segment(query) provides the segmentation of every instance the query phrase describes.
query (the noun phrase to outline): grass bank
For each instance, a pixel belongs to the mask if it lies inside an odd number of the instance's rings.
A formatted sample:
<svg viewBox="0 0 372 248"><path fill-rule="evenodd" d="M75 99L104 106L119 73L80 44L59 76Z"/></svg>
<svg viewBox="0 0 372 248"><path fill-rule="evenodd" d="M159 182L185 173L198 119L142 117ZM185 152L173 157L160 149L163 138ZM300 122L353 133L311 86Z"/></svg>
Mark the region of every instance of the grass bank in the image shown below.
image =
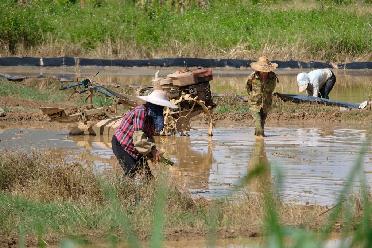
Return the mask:
<svg viewBox="0 0 372 248"><path fill-rule="evenodd" d="M51 105L79 106L87 104L87 93L79 94L74 94L74 89L64 90L60 90L61 85L60 81L52 78L43 78L39 79L35 78L31 78L21 82L14 82L0 79L0 97L4 98L0 100L0 104L8 105L5 103L8 102L9 106L5 106L9 111L14 107L18 107L21 105L25 105L22 107L30 107L29 110L37 110L40 106ZM96 107L107 106L112 104L112 99L106 97L101 94L96 94L93 98L93 105Z"/></svg>
<svg viewBox="0 0 372 248"><path fill-rule="evenodd" d="M67 239L74 244L90 244L103 243L114 246L124 241L132 247L139 247L139 240L149 240L150 246L161 247L163 239L170 239L186 237L207 237L210 245L218 237L256 236L267 235L269 243L281 244L286 236L296 244L306 242L316 247L334 231L343 231L346 236L357 234L355 244L370 244L368 232L371 232L371 211L370 198L365 191L362 198L349 198L349 184L340 197L341 201L335 206L335 210L319 206L307 206L283 203L275 195L277 185L265 184L255 195L244 189L247 182L251 185L263 183L267 178L267 164L259 159L240 186L241 193L234 200L224 199L206 201L202 199L193 200L188 193L179 190L177 183L166 173L159 173L155 180L134 182L122 177L121 170L115 170L109 175L95 176L90 166L77 163L66 163L62 155L54 152L38 153L5 152L0 154L0 244L5 244L41 246L57 244ZM361 170L359 161L352 175L351 179ZM324 235L321 239L315 232L319 232ZM275 183L281 182L278 174ZM160 171L167 171L162 166ZM348 199L345 206L344 199Z"/></svg>
<svg viewBox="0 0 372 248"><path fill-rule="evenodd" d="M13 82L5 80L0 80L0 97L14 97L23 99L27 100L45 102L55 103L59 103L65 100L66 95L62 92L58 90L58 81L56 80L48 79L37 85L31 85L27 83L23 83Z"/></svg>
<svg viewBox="0 0 372 248"><path fill-rule="evenodd" d="M348 60L371 60L371 16L372 8L369 1L263 1L226 1L218 0L206 1L202 6L192 3L198 1L186 1L189 5L181 8L171 4L148 4L142 7L135 1L103 0L87 2L82 8L77 1L56 1L36 0L20 5L11 0L5 0L0 2L0 19L3 23L0 27L0 55L80 56L129 58L180 57L212 57L256 59L260 54L265 54L274 59L293 59L343 61Z"/></svg>

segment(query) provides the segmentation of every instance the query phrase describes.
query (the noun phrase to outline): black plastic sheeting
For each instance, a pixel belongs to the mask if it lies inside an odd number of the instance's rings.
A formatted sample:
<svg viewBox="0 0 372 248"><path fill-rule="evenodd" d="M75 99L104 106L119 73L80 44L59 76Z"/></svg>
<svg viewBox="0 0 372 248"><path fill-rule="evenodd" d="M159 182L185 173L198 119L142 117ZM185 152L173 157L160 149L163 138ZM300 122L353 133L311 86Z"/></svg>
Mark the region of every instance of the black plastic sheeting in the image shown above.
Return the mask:
<svg viewBox="0 0 372 248"><path fill-rule="evenodd" d="M8 80L9 81L19 82L24 80L28 77L20 75L12 75L0 73L0 79L3 79L4 78Z"/></svg>
<svg viewBox="0 0 372 248"><path fill-rule="evenodd" d="M352 109L358 109L360 105L359 103L354 103L344 102L327 99L310 96L305 95L287 94L278 93L274 93L274 95L278 96L280 98L285 101L291 101L297 103L307 102L311 102L330 106L337 106Z"/></svg>
<svg viewBox="0 0 372 248"><path fill-rule="evenodd" d="M232 59L214 59L192 58L172 58L150 59L132 59L128 60L116 59L98 59L86 58L64 57L45 58L35 57L0 57L0 66L44 66L48 67L67 66L74 66L78 65L83 66L108 66L131 67L146 67L150 66L163 67L199 67L197 66L206 67L233 67L237 68L244 67L248 67L252 60ZM321 68L334 68L330 63L315 61L308 62L289 60L291 61L272 61L279 65L279 68L287 68L291 69L306 68L316 69ZM372 69L372 62L350 62L352 63L337 64L338 69Z"/></svg>

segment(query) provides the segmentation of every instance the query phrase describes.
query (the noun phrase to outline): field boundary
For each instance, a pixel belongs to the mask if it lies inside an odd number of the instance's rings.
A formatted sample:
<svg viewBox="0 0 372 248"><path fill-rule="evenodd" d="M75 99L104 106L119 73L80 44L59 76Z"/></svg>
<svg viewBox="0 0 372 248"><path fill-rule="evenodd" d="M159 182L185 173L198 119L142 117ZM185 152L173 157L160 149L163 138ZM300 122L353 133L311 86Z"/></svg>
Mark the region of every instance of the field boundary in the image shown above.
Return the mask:
<svg viewBox="0 0 372 248"><path fill-rule="evenodd" d="M103 59L91 58L69 57L0 57L0 66L43 66L47 67L70 66L107 66L130 67L147 67L151 66L162 67L196 67L200 66L205 67L235 67L233 68L247 67L254 60L232 59L217 59L195 58L170 58L148 59ZM286 61L282 61L274 60L273 62L277 63L279 68L284 69L299 69L303 68L308 69L314 68L315 69L327 68L350 69L372 69L372 62L359 62L341 63L337 64L318 61L310 61L308 62L292 60Z"/></svg>

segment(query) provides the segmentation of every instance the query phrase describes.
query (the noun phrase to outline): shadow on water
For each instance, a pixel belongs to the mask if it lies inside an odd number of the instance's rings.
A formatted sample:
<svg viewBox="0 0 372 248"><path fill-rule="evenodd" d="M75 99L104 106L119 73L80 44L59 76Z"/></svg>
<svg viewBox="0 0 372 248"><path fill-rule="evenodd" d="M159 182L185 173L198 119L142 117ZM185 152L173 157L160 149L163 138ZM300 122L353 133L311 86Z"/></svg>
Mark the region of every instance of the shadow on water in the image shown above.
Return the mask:
<svg viewBox="0 0 372 248"><path fill-rule="evenodd" d="M271 166L266 154L264 139L257 139L252 149L251 155L249 159L248 166L248 171L247 176L243 178L246 179L247 186L250 192L255 193L263 194L269 191L272 187Z"/></svg>

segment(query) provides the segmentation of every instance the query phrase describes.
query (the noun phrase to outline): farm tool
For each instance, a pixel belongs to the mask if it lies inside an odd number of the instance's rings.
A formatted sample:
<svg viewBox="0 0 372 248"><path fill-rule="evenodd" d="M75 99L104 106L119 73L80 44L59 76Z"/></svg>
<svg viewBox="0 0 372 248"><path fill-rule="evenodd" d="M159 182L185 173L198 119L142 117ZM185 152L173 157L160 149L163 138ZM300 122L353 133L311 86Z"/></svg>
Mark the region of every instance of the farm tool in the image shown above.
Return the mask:
<svg viewBox="0 0 372 248"><path fill-rule="evenodd" d="M212 109L216 106L213 102L210 86L210 81L213 79L212 70L199 68L193 71L186 69L168 75L162 78L155 77L152 87L140 89L139 95L145 95L150 93L154 89L161 89L167 92L171 101L179 107L175 109L166 108L164 112L164 128L161 134L164 135L174 135L178 133L182 135L187 135L187 133L191 128L190 119L204 112L208 122L208 133L211 137L213 128L212 117Z"/></svg>
<svg viewBox="0 0 372 248"><path fill-rule="evenodd" d="M107 88L99 84L93 83L95 82L91 79L85 79L81 81L81 82L69 84L61 87L60 90L74 89L74 92L72 93L70 97L76 93L81 94L86 93L84 92L89 92L88 97L87 95L86 100L88 100L88 103L91 108L93 107L93 97L95 93L99 93L107 97L114 98L114 102L113 106L115 106L115 114L117 110L117 104L125 104L133 107L137 105L136 101L132 97L121 94ZM98 71L94 77L98 75Z"/></svg>
<svg viewBox="0 0 372 248"><path fill-rule="evenodd" d="M86 98L88 101L88 105L83 107L73 109L70 114L66 113L65 109L52 107L42 107L40 108L44 114L49 116L52 121L69 122L76 122L81 121L85 122L91 119L95 119L99 116L105 116L109 117L117 113L117 104L123 104L131 106L136 106L137 104L133 97L121 94L111 90L99 84L94 83L92 79L87 78L79 82L72 83L60 86L60 90L73 90L72 94L69 96L69 100L74 94L79 94L81 95L88 92L88 96ZM100 94L113 99L113 104L110 106L95 108L93 106L93 98L96 93Z"/></svg>
<svg viewBox="0 0 372 248"><path fill-rule="evenodd" d="M153 81L153 86L139 89L137 95L148 95L155 89L161 89L167 92L169 99L179 107L174 110L166 108L164 112L164 128L160 135L175 135L178 133L185 136L191 128L190 122L191 118L204 113L207 119L209 129L207 134L212 135L212 109L216 106L213 102L212 95L210 89L210 82L213 78L211 69L198 69L191 71L186 69L168 75L162 78L156 77ZM82 121L86 123L91 120L100 115L110 116L117 113L117 104L123 104L133 107L138 104L134 97L118 93L99 84L94 83L92 79L85 79L81 81L62 86L60 90L74 90L69 99L75 94L83 94L88 92L86 99L89 102L87 107L78 109L72 114L67 114L64 109L44 107L40 109L53 120L64 122L75 122ZM93 95L98 93L110 98L114 98L112 106L97 108L93 108ZM97 123L99 132L95 135L100 135L111 132L104 132L105 127L101 126L113 122L104 121ZM113 129L113 126L108 129Z"/></svg>

